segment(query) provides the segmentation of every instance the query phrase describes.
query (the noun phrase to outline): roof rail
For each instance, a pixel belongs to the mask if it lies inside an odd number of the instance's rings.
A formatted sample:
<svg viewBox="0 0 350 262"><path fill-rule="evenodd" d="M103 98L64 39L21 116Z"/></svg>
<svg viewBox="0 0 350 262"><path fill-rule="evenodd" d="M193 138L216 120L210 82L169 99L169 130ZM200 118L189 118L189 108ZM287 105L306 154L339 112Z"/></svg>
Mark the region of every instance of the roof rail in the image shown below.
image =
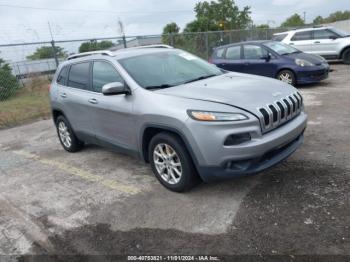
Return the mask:
<svg viewBox="0 0 350 262"><path fill-rule="evenodd" d="M120 52L118 51L126 51L136 49L153 48L166 48L171 49L175 48L169 45L163 44L152 44L150 45L145 45L132 47L124 48L116 50L116 51Z"/></svg>
<svg viewBox="0 0 350 262"><path fill-rule="evenodd" d="M99 54L104 55L110 56L114 56L116 55L112 52L108 50L102 50L98 51L94 51L86 52L81 53L68 56L67 60L75 59L81 57L93 55Z"/></svg>

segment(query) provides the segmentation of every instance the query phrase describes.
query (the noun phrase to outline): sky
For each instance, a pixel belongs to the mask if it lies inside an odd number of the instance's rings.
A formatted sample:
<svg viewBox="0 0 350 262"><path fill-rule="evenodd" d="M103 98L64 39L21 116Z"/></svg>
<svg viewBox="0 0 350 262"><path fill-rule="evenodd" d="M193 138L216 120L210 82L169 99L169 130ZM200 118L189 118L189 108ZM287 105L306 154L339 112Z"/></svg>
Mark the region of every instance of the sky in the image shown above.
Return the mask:
<svg viewBox="0 0 350 262"><path fill-rule="evenodd" d="M125 35L145 35L160 34L164 25L170 22L176 22L183 29L187 23L193 20L195 15L193 9L198 0L80 0L10 0L0 0L0 44L17 43L37 41L47 41L51 39L48 23L50 23L52 34L55 40L104 37L114 37L120 35L120 28L117 20L123 21ZM306 11L306 21L311 22L318 15L326 16L330 13L339 10L350 10L350 0L235 0L241 10L244 6L250 6L252 12L251 16L255 24L269 23L272 27L277 26L293 13L298 13L302 15Z"/></svg>

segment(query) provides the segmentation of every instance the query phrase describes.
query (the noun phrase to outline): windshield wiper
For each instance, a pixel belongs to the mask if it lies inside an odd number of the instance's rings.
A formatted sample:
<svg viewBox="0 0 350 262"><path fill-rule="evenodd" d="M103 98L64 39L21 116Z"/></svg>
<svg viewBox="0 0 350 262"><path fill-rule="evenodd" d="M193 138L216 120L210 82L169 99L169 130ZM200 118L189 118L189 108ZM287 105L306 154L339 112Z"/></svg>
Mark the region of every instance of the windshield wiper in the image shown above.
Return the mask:
<svg viewBox="0 0 350 262"><path fill-rule="evenodd" d="M156 89L161 89L173 87L175 85L165 84L160 84L162 85L147 86L144 88L149 90Z"/></svg>
<svg viewBox="0 0 350 262"><path fill-rule="evenodd" d="M215 74L210 74L212 75L201 76L197 78L190 80L189 80L183 83L185 84L201 80L216 76L218 75Z"/></svg>

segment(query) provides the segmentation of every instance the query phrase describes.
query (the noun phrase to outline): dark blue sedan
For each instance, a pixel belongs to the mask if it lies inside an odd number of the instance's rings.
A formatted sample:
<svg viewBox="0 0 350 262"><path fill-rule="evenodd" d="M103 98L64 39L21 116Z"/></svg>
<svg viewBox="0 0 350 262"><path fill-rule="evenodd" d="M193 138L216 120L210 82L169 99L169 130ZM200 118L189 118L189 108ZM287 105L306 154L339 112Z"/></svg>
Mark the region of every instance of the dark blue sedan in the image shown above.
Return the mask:
<svg viewBox="0 0 350 262"><path fill-rule="evenodd" d="M292 85L315 83L327 78L329 73L329 66L325 59L319 56L305 53L291 46L275 41L251 41L227 45L215 48L212 56L210 62L225 70L264 76L278 79Z"/></svg>

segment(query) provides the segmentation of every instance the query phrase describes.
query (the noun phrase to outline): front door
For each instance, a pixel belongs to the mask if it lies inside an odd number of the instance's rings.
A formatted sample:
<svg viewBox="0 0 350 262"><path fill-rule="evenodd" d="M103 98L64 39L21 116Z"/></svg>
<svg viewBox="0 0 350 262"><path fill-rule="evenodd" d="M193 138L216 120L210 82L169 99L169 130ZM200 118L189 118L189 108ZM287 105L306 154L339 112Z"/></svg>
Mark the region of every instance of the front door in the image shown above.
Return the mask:
<svg viewBox="0 0 350 262"><path fill-rule="evenodd" d="M319 30L315 30L314 33L314 49L316 54L324 56L337 56L338 52L337 53L338 47L338 40L336 39L338 35L328 29L323 29Z"/></svg>
<svg viewBox="0 0 350 262"><path fill-rule="evenodd" d="M107 146L109 145L129 149L134 142L133 132L134 128L133 119L131 116L133 99L132 95L114 95L106 96L102 94L102 88L104 84L115 82L120 82L124 83L124 81L114 66L114 65L107 61L103 60L97 60L93 62L92 73L92 88L94 92L90 97L90 101L93 109L91 115L94 130L96 137L100 144Z"/></svg>
<svg viewBox="0 0 350 262"><path fill-rule="evenodd" d="M259 75L269 77L274 77L276 68L275 64L273 62L273 58L267 59L267 58L269 54L267 50L259 45L256 45L248 44L243 46L243 51L246 70L245 71L246 73L251 74Z"/></svg>

